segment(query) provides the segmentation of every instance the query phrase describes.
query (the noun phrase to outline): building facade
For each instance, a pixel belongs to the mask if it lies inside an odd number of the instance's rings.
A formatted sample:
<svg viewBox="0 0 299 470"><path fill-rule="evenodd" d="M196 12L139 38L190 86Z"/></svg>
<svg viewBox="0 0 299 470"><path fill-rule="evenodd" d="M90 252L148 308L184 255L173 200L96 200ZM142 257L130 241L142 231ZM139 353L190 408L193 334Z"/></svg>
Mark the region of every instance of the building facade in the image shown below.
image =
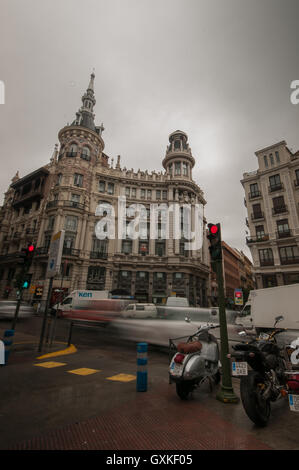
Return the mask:
<svg viewBox="0 0 299 470"><path fill-rule="evenodd" d="M221 243L222 249L222 264L223 280L224 294L226 302L226 306L231 308L234 304L234 295L235 289L242 289L244 301L246 301L249 291L255 288L255 285L252 272L252 263L243 252L229 246L226 242L222 241ZM218 288L216 275L211 268L211 304L215 306L218 305Z"/></svg>
<svg viewBox="0 0 299 470"><path fill-rule="evenodd" d="M258 168L255 172L245 173L241 182L245 191L245 197L244 202L248 212L248 218L245 220L251 234L247 238L247 244L251 251L254 267L254 273L256 278L257 288L263 288L299 282L299 253L298 249L299 235L299 152L293 153L287 146L285 140L276 144L255 152L258 160Z"/></svg>
<svg viewBox="0 0 299 470"><path fill-rule="evenodd" d="M14 298L16 290L15 281L18 271L18 253L28 243L33 243L36 247L34 259L30 270L32 287L39 288L44 303L47 293L48 281L45 277L50 243L53 234L63 229L65 233L61 274L54 279L54 289L69 291L76 289L103 289L133 296L140 301L163 303L169 294L187 296L193 305L207 306L209 295L209 259L205 229L206 222L204 216L202 227L203 244L201 249L186 250L184 238L176 239L170 227L169 239L163 239L159 234L157 239L149 239L149 233L141 239L119 238L117 231L114 239L99 239L95 232L96 224L108 213L96 211L99 204L114 208L116 226L120 217L118 201L120 196L125 196L127 205L143 203L147 212L147 220L149 225L151 203L187 205L191 207L190 227L194 227L194 207L198 205L205 206L206 202L202 191L192 178L192 172L195 162L185 133L179 130L170 134L165 156L162 161L163 171L129 170L121 166L120 155L115 163L104 153L103 126L96 126L94 120L95 97L94 92L94 74L92 74L86 93L82 96L82 105L73 122L59 131L59 142L49 163L21 179L17 173L5 194L4 203L0 211L0 296ZM36 296L29 291L24 295L31 300ZM127 214L126 224L131 221Z"/></svg>

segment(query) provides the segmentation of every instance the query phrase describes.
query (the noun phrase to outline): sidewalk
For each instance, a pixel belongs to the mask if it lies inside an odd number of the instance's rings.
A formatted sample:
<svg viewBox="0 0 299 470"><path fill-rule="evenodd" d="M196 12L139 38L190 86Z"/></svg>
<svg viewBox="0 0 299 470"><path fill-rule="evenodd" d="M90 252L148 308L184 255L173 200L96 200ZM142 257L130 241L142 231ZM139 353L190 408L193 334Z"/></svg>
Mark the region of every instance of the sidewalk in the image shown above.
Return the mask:
<svg viewBox="0 0 299 470"><path fill-rule="evenodd" d="M224 404L216 400L217 386L211 393L208 384L204 384L189 401L182 401L176 396L175 384L168 385L168 358L157 352L149 352L148 392L136 392L136 380L124 383L107 380L111 375L122 373L136 375L136 348L118 347L114 345L94 348L79 348L77 353L56 359L63 365L52 370L34 366L37 361L36 349L30 349L30 343L26 355L20 350L19 360L13 353L10 365L3 367L0 388L3 403L0 407L0 425L3 430L1 448L15 450L213 450L299 449L299 426L298 413L290 412L286 400L274 405L268 428L256 428L245 414L242 404ZM84 377L68 373L79 367L87 367L100 370ZM37 339L20 333L17 338L19 342ZM233 379L234 392L239 396L239 380ZM63 349L67 344L54 345ZM44 359L37 362L50 360Z"/></svg>
<svg viewBox="0 0 299 470"><path fill-rule="evenodd" d="M130 401L118 408L91 419L63 427L34 439L16 444L12 449L17 450L117 450L213 450L246 450L266 450L272 448L237 426L223 419L208 406L196 400L181 402L176 397L174 388L165 384L154 391L138 394Z"/></svg>

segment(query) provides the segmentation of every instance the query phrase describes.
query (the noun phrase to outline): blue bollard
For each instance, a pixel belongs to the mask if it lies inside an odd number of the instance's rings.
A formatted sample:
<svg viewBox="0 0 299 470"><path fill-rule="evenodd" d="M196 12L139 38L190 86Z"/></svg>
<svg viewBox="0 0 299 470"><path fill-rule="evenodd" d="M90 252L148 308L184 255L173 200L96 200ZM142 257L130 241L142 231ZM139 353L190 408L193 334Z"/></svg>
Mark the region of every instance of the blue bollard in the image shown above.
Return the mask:
<svg viewBox="0 0 299 470"><path fill-rule="evenodd" d="M147 358L148 344L146 343L138 343L137 346L137 385L136 387L138 392L142 392L147 391Z"/></svg>
<svg viewBox="0 0 299 470"><path fill-rule="evenodd" d="M6 330L5 329L3 342L5 346L5 364L7 364L9 355L10 353L10 347L13 343L13 339L6 339L14 336L14 330L12 329L9 330Z"/></svg>

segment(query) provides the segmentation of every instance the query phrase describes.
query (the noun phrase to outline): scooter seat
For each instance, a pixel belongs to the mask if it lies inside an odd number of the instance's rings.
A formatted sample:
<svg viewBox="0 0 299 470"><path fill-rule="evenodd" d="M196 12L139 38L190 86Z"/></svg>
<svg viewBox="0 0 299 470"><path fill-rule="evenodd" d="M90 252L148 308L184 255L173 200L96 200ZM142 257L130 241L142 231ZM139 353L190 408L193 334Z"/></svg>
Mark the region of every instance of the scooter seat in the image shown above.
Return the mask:
<svg viewBox="0 0 299 470"><path fill-rule="evenodd" d="M178 352L182 353L187 354L193 353L201 350L202 349L202 345L201 342L197 341L192 342L180 343L179 343L177 347Z"/></svg>

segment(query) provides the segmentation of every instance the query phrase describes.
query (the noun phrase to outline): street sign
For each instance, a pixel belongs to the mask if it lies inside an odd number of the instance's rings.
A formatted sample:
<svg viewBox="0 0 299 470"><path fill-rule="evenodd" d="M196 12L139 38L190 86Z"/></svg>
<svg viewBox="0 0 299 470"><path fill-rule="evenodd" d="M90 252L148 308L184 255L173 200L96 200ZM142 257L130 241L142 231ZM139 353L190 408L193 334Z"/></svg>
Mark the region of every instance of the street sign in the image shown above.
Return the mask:
<svg viewBox="0 0 299 470"><path fill-rule="evenodd" d="M62 253L64 241L65 232L66 231L62 230L52 236L51 242L49 250L49 256L47 269L46 276L48 278L52 278L59 273L60 269Z"/></svg>
<svg viewBox="0 0 299 470"><path fill-rule="evenodd" d="M242 289L235 289L234 292L234 297L235 305L241 305L242 307L243 303L243 293Z"/></svg>
<svg viewBox="0 0 299 470"><path fill-rule="evenodd" d="M32 295L33 294L35 293L36 286L35 285L31 285L29 291Z"/></svg>

